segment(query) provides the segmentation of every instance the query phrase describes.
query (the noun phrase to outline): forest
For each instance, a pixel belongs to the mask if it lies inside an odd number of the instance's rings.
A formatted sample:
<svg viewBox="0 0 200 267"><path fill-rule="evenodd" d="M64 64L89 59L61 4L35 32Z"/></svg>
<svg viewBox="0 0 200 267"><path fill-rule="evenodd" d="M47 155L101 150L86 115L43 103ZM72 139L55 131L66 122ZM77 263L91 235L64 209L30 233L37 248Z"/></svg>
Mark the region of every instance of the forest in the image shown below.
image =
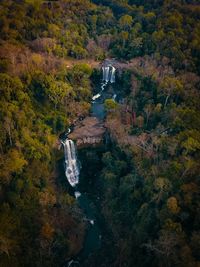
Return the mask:
<svg viewBox="0 0 200 267"><path fill-rule="evenodd" d="M32 0L0 0L0 267L67 267L70 259L75 258L82 251L88 227L84 213L73 194L65 176L63 166L64 156L59 137L63 133L80 118L91 116L93 92L100 82L101 70L97 67L106 59L115 59L120 69L116 74L116 81L114 85L107 85L107 91L113 86L120 94L121 100L106 99L104 104L106 115L103 122L106 128L109 141L99 147L78 149L78 156L82 165L80 183L81 189L89 195L99 213L99 223L102 228L102 236L101 247L75 266L92 267L200 267L200 104L200 5L198 0L57 0L52 1Z"/></svg>

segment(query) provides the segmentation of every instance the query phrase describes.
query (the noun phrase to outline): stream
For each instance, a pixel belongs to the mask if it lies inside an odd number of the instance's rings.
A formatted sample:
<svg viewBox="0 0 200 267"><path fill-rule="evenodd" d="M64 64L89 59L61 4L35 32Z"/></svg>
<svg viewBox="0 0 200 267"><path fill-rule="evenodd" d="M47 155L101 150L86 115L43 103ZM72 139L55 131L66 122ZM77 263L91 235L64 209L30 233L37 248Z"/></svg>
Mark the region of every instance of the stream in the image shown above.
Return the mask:
<svg viewBox="0 0 200 267"><path fill-rule="evenodd" d="M84 241L83 248L79 254L72 259L68 261L66 266L70 267L77 266L81 266L85 259L95 251L100 249L102 236L101 230L95 212L96 212L94 203L86 192L81 192L79 184L79 180L81 172L81 167L78 160L78 157L74 142L67 138L61 141L63 145L64 149L65 159L65 175L69 183L74 189L74 194L77 200L79 206L84 212L84 219L88 224ZM104 101L109 98L113 98L114 102L117 96L114 91L113 86L109 86L109 91L107 86L115 82L115 69L111 61L105 60L102 66L102 72L103 76L99 91L92 97L91 116L97 117L98 119L102 120L105 118ZM66 136L73 130L69 129Z"/></svg>

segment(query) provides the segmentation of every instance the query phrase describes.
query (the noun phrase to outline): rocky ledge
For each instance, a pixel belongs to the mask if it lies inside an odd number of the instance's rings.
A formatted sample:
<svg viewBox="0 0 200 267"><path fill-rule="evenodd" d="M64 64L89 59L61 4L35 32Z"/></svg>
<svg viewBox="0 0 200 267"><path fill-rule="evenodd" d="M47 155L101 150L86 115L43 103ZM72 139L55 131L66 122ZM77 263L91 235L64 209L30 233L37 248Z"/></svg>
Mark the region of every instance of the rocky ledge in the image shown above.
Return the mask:
<svg viewBox="0 0 200 267"><path fill-rule="evenodd" d="M75 141L76 141L77 146L80 147L91 145L97 145L103 142L103 137L106 130L102 121L95 117L86 117L86 118L77 124L74 129L73 132L68 135L69 138Z"/></svg>

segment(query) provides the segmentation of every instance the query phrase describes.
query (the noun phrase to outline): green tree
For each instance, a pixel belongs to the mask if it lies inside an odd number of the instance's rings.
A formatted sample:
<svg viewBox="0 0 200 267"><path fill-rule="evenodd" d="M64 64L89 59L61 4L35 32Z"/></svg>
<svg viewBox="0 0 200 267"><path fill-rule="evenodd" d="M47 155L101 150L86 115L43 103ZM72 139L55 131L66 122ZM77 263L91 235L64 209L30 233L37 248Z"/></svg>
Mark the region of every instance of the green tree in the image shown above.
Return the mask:
<svg viewBox="0 0 200 267"><path fill-rule="evenodd" d="M122 15L124 16L120 17L119 22L120 27L123 29L129 29L131 27L133 20L133 18L129 15Z"/></svg>
<svg viewBox="0 0 200 267"><path fill-rule="evenodd" d="M117 108L118 104L112 99L106 99L104 103L105 109L108 111L113 111Z"/></svg>

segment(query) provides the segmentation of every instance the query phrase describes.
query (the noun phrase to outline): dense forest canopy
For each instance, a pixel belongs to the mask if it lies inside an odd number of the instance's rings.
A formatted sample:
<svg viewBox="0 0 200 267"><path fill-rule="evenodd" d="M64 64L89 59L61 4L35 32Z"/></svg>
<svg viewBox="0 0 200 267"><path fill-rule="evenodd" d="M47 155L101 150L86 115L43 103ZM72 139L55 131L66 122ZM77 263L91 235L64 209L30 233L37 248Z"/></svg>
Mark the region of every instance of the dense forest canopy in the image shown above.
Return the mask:
<svg viewBox="0 0 200 267"><path fill-rule="evenodd" d="M90 166L96 166L99 174L94 177L92 167L84 178L90 180L94 193L101 197L100 211L108 227L109 236L103 240L103 248L98 251L82 266L131 267L200 267L200 184L199 180L200 134L199 86L200 76L200 6L197 0L66 0L53 1L31 0L1 0L0 5L0 198L0 267L35 266L66 266L66 262L81 250L86 230L83 214L72 195L60 167L64 152L58 149L59 145L58 136L79 118L90 115L92 91L95 78L100 77L99 71L92 68L106 58L114 58L121 64L127 63L127 68L122 70L116 82L123 92L123 100L119 103L107 98L105 105L107 115L105 121L111 140L110 149L99 154L94 150L86 152L85 162ZM94 187L101 182L100 190Z"/></svg>
<svg viewBox="0 0 200 267"><path fill-rule="evenodd" d="M17 50L25 46L33 51L53 55L61 58L69 56L77 58L91 58L102 59L108 55L125 59L130 59L134 57L154 54L158 58L164 56L168 58L175 69L184 69L190 71L199 71L199 19L200 7L196 1L181 1L183 0L169 1L94 1L97 5L85 0L65 1L41 1L2 1L1 18L1 35L2 43L7 42L14 44ZM1 66L5 68L8 63L5 59Z"/></svg>

